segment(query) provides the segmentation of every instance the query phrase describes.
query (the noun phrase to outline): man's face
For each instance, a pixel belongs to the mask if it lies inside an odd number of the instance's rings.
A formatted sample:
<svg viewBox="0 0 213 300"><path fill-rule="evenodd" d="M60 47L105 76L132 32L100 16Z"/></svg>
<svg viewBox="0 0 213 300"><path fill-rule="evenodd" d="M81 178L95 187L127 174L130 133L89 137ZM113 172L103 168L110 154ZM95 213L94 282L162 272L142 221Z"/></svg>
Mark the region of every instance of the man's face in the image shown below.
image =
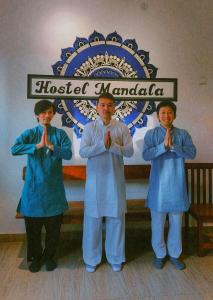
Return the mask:
<svg viewBox="0 0 213 300"><path fill-rule="evenodd" d="M112 100L107 98L100 98L96 107L96 109L99 115L102 120L111 120L112 115L114 114L115 110L114 104Z"/></svg>
<svg viewBox="0 0 213 300"><path fill-rule="evenodd" d="M159 121L161 125L167 128L171 127L172 124L175 119L175 115L174 112L171 107L165 106L166 107L161 107L159 111L159 114L157 116Z"/></svg>
<svg viewBox="0 0 213 300"><path fill-rule="evenodd" d="M52 119L54 115L53 109L51 106L50 108L43 112L42 112L38 115L37 116L38 121L40 125L46 126L50 124Z"/></svg>

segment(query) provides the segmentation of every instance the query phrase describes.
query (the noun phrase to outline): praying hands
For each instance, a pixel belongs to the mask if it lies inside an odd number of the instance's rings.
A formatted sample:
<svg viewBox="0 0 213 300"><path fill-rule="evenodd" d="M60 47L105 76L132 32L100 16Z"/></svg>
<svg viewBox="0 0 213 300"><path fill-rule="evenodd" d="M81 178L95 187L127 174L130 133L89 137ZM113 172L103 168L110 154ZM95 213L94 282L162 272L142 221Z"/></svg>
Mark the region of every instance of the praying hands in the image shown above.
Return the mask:
<svg viewBox="0 0 213 300"><path fill-rule="evenodd" d="M45 126L43 131L40 143L36 145L37 150L38 149L42 149L40 148L46 147L51 150L53 151L54 149L54 145L52 144L51 143L48 138L47 129L47 127Z"/></svg>

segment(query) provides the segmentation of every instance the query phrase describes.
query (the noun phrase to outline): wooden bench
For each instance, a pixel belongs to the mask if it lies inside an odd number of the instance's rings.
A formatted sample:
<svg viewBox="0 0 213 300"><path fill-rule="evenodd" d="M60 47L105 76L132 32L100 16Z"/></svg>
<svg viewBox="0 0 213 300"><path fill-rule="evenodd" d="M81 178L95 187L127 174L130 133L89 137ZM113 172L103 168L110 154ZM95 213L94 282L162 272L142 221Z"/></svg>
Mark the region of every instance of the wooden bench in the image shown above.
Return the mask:
<svg viewBox="0 0 213 300"><path fill-rule="evenodd" d="M185 215L185 222L186 236L189 228L189 215L190 215L197 220L197 245L198 255L202 255L204 249L213 249L213 241L205 242L204 233L204 223L208 222L212 223L213 221L212 187L212 173L213 163L186 163L185 165L187 185L189 197L191 204L189 211ZM127 208L126 221L140 221L146 218L150 218L149 210L144 207L144 199L127 199ZM69 208L63 218L63 224L80 224L83 220L83 201L71 201L69 204ZM150 169L150 165L125 165L125 176L126 180L143 180L149 178ZM64 181L80 181L85 182L86 178L86 167L81 165L74 165L72 166L63 166L63 175ZM24 218L17 213L16 218ZM25 168L23 171L23 180L25 173Z"/></svg>
<svg viewBox="0 0 213 300"><path fill-rule="evenodd" d="M127 199L127 208L126 221L141 221L145 219L150 219L150 214L149 209L145 208L144 203L145 205L145 199L140 198L136 199ZM80 201L72 201L68 202L69 208L65 213L63 217L63 224L81 224L83 221L83 217L84 203L81 199ZM150 172L150 165L125 165L124 169L125 175L126 180L134 181L137 180L148 180ZM68 166L63 166L63 177L64 181L71 181L73 182L78 181L85 182L86 178L86 166L80 165L70 165ZM23 168L22 178L25 179L25 171L27 167ZM15 217L19 219L23 217L18 212Z"/></svg>
<svg viewBox="0 0 213 300"><path fill-rule="evenodd" d="M187 163L186 166L186 174L188 193L189 197L191 201L191 205L189 211L185 215L185 224L186 236L187 236L189 225L189 214L197 221L197 252L199 256L204 255L204 249L213 249L213 232L211 229L210 235L210 239L205 233L205 229L204 227L205 223L213 223L213 206L212 195L213 163Z"/></svg>

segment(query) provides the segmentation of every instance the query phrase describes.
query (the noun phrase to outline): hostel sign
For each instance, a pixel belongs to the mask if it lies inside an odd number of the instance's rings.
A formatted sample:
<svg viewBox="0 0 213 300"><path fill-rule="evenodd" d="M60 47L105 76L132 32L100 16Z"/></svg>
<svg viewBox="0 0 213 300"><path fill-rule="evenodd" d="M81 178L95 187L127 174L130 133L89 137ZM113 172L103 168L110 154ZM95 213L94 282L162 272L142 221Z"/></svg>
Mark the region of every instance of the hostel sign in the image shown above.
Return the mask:
<svg viewBox="0 0 213 300"><path fill-rule="evenodd" d="M77 37L67 48L61 49L60 59L52 65L53 76L49 75L28 75L28 98L37 99L54 99L57 113L61 114L62 125L73 129L76 136L80 138L83 130L87 123L95 120L98 116L96 108L96 100L102 92L108 92L114 95L115 99L115 109L114 118L123 122L127 125L132 136L137 129L147 126L149 115L156 111L156 101L166 100L173 101L177 101L177 79L171 78L157 78L158 68L151 63L148 51L141 49L137 41L133 38L124 38L115 31L104 36L101 32L94 31L87 37Z"/></svg>
<svg viewBox="0 0 213 300"><path fill-rule="evenodd" d="M92 100L96 100L102 92L107 92L112 93L116 100L129 101L131 100L156 101L166 100L177 101L177 79L172 78L142 79L134 78L136 79L126 78L119 79L111 78L90 78L62 76L28 75L28 98L43 98L52 99L63 98L63 100L77 99Z"/></svg>

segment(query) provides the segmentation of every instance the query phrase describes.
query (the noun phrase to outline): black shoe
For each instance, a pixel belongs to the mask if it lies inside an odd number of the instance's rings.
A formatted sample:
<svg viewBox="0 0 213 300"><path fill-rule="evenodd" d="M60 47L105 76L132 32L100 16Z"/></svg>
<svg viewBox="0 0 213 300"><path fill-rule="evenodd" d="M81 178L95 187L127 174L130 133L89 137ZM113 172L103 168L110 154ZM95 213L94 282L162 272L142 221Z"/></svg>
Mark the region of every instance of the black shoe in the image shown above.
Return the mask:
<svg viewBox="0 0 213 300"><path fill-rule="evenodd" d="M40 259L34 259L29 266L29 270L34 273L39 271L41 267L41 263Z"/></svg>
<svg viewBox="0 0 213 300"><path fill-rule="evenodd" d="M184 270L186 267L185 263L183 262L178 258L170 257L170 261L176 268L176 269L180 270Z"/></svg>
<svg viewBox="0 0 213 300"><path fill-rule="evenodd" d="M47 272L48 271L52 271L57 268L57 263L52 259L46 259L45 264Z"/></svg>
<svg viewBox="0 0 213 300"><path fill-rule="evenodd" d="M162 269L164 266L165 262L165 258L159 258L155 257L153 263L156 269Z"/></svg>

